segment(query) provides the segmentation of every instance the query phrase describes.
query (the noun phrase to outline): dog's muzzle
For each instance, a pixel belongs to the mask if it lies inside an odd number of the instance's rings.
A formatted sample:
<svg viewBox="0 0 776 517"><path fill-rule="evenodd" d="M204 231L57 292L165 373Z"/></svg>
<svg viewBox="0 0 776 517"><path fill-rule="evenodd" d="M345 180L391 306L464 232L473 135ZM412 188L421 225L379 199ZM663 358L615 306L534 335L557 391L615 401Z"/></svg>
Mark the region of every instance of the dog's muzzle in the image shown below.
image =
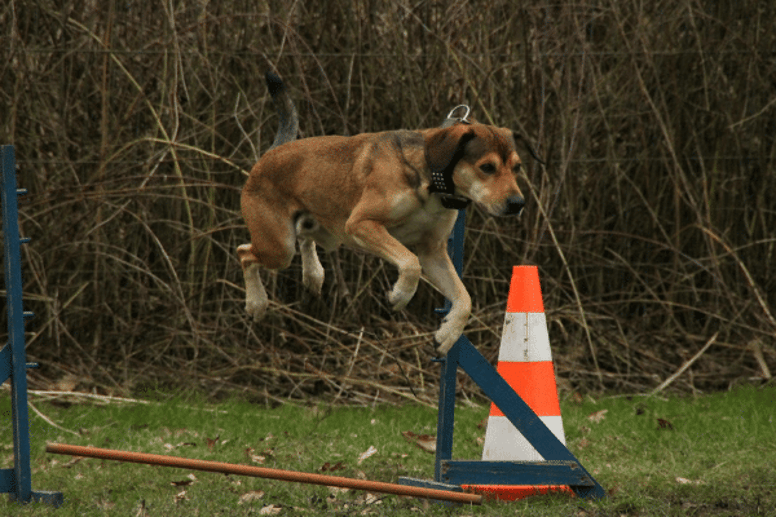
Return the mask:
<svg viewBox="0 0 776 517"><path fill-rule="evenodd" d="M518 196L514 196L507 199L505 209L503 213L505 215L519 215L524 207L525 205L525 201L523 197Z"/></svg>

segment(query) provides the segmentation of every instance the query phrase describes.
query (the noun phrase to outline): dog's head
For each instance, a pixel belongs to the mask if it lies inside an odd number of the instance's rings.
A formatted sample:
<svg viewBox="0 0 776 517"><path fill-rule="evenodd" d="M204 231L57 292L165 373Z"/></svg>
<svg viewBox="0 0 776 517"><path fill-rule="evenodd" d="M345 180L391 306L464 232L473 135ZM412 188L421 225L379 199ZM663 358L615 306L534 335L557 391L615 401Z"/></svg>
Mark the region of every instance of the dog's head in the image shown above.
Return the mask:
<svg viewBox="0 0 776 517"><path fill-rule="evenodd" d="M526 203L516 181L516 176L523 164L516 150L516 142L520 137L507 129L476 123L459 123L450 127L428 130L425 135L425 151L426 161L433 176L444 179L448 186L448 193L464 197L474 202L492 215L518 215Z"/></svg>

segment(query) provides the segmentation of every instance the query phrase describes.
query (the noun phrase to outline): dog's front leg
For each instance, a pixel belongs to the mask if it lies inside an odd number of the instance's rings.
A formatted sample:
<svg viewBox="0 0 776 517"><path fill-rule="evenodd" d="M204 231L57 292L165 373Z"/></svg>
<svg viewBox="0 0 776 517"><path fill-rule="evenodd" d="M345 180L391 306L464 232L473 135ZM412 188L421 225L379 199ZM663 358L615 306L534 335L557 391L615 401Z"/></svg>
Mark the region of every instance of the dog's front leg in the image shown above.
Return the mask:
<svg viewBox="0 0 776 517"><path fill-rule="evenodd" d="M346 224L345 230L359 247L386 260L398 268L399 276L388 297L394 311L402 310L409 302L417 290L421 272L421 267L418 258L389 233L383 225L373 220L355 219L351 217Z"/></svg>
<svg viewBox="0 0 776 517"><path fill-rule="evenodd" d="M453 304L439 329L435 334L435 339L439 345L437 350L440 354L445 355L462 334L471 312L471 298L458 275L446 250L446 241L425 243L419 251L419 257L423 270L431 284L439 290Z"/></svg>

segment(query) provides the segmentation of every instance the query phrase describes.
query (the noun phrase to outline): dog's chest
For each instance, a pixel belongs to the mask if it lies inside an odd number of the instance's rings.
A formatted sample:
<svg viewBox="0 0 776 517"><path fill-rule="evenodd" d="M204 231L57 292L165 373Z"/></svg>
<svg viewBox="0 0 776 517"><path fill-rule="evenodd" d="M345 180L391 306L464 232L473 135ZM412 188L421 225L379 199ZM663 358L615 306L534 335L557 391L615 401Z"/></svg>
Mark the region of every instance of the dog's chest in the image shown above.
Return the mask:
<svg viewBox="0 0 776 517"><path fill-rule="evenodd" d="M430 202L409 214L399 223L388 228L390 234L404 245L411 245L449 235L458 212L444 209L439 203Z"/></svg>

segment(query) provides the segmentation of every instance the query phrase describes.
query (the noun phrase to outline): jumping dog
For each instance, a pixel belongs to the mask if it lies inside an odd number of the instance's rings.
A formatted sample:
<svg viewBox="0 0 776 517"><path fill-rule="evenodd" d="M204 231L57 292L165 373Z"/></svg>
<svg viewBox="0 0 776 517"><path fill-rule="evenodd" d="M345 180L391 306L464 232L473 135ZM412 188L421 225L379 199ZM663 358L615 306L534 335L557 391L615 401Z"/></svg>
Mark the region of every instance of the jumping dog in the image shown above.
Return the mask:
<svg viewBox="0 0 776 517"><path fill-rule="evenodd" d="M422 273L453 305L435 335L438 353L445 355L461 335L471 313L471 299L447 254L447 243L460 207L471 201L493 216L519 215L526 202L515 180L522 163L515 147L521 136L508 129L483 124L463 118L437 128L366 133L353 136L325 136L297 139L298 115L281 78L269 73L266 80L280 117L280 128L272 146L253 167L241 194L241 211L252 240L237 249L246 282L246 312L257 320L265 314L269 301L259 275L260 267L279 271L290 265L299 241L303 270L303 285L320 295L325 273L316 253L316 244L328 252L342 244L377 255L398 268L399 277L387 297L395 312L405 307L415 293Z"/></svg>

